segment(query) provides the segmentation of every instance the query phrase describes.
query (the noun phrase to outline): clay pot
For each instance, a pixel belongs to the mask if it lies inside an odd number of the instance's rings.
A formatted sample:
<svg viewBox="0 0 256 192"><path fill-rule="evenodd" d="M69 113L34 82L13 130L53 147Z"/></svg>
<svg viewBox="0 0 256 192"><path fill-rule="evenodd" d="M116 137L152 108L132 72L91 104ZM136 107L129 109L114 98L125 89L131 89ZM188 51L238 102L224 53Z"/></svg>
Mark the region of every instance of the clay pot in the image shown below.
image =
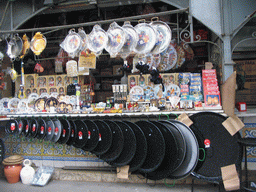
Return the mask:
<svg viewBox="0 0 256 192"><path fill-rule="evenodd" d="M15 183L19 182L20 178L20 172L22 168L22 165L21 164L17 164L15 165L5 165L4 168L4 174L6 178L9 183Z"/></svg>

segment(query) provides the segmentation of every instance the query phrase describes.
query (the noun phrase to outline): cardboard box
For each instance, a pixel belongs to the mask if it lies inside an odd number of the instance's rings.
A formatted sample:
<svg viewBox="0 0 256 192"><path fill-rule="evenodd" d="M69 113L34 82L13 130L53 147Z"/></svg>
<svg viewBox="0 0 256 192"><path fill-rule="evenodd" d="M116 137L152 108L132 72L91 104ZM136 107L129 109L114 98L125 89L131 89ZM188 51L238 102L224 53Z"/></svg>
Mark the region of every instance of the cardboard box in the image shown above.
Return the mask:
<svg viewBox="0 0 256 192"><path fill-rule="evenodd" d="M114 65L113 68L113 75L123 75L123 71L119 69L123 66L121 65Z"/></svg>
<svg viewBox="0 0 256 192"><path fill-rule="evenodd" d="M240 61L235 61L236 64L234 68L237 74L236 81L237 86L236 95L236 103L239 102L244 102L248 105L255 105L256 103L256 60L242 60Z"/></svg>

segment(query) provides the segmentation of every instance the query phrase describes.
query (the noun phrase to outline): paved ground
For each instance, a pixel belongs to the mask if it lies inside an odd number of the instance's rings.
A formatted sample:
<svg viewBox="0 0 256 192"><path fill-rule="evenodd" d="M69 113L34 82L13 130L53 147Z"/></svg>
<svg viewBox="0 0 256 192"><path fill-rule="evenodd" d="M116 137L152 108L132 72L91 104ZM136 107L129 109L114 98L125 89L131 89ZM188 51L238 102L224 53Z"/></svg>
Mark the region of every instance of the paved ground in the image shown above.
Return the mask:
<svg viewBox="0 0 256 192"><path fill-rule="evenodd" d="M69 192L77 191L90 192L175 192L191 192L191 185L179 185L172 187L164 185L159 185L151 186L147 184L142 184L120 183L110 183L88 182L67 181L51 180L46 186L42 187L25 185L20 182L13 184L8 183L4 178L0 178L0 192L20 192L24 191L25 192L64 192L62 191ZM218 186L210 185L194 185L194 192L213 192L218 191Z"/></svg>

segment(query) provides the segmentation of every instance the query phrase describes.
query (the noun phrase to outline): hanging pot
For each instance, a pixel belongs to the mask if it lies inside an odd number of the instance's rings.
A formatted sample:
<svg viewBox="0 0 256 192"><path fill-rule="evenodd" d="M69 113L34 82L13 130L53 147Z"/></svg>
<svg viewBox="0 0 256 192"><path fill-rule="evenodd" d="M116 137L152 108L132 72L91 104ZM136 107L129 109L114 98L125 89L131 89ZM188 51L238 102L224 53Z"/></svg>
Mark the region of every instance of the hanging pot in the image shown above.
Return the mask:
<svg viewBox="0 0 256 192"><path fill-rule="evenodd" d="M68 120L70 124L71 128L71 131L70 136L67 142L65 143L70 146L74 144L75 142L75 135L77 135L77 129L76 125L73 120Z"/></svg>
<svg viewBox="0 0 256 192"><path fill-rule="evenodd" d="M37 32L33 37L31 41L31 45L30 46L32 47L30 47L34 54L36 55L40 55L45 48L47 43L46 37L40 32Z"/></svg>
<svg viewBox="0 0 256 192"><path fill-rule="evenodd" d="M95 53L98 53L102 51L106 46L108 41L108 37L106 33L99 25L95 25L92 30L91 32L88 36L88 46L89 50Z"/></svg>
<svg viewBox="0 0 256 192"><path fill-rule="evenodd" d="M177 159L176 159L172 169L172 172L176 171L181 165L183 162L185 158L186 154L186 143L185 138L183 134L178 127L173 124L169 123L166 121L159 121L160 123L164 125L171 131L175 138L177 143L178 150Z"/></svg>
<svg viewBox="0 0 256 192"><path fill-rule="evenodd" d="M76 34L75 29L71 29L70 28L69 33L65 38L64 41L60 44L61 48L62 48L67 52L69 56L73 58L76 57L79 52L80 52L83 45L83 42L81 37L77 32Z"/></svg>
<svg viewBox="0 0 256 192"><path fill-rule="evenodd" d="M228 118L220 114L212 112L201 112L191 115L190 118L193 122L193 123L190 127L194 132L199 142L199 146L205 151L204 155L200 157L201 160L203 156L205 156L204 160L199 162L198 165L192 173L192 175L200 179L218 182L222 180L221 167L228 166L226 165L235 164L238 168L241 164L242 158L242 148L237 141L242 136L238 133L232 136L230 134L222 124L222 123ZM207 141L210 143L203 143Z"/></svg>
<svg viewBox="0 0 256 192"><path fill-rule="evenodd" d="M54 135L55 126L54 122L50 119L47 119L46 122L47 128L47 132L45 137L44 140L49 141L51 141Z"/></svg>
<svg viewBox="0 0 256 192"><path fill-rule="evenodd" d="M111 146L107 152L103 154L98 156L101 159L108 162L116 160L120 155L123 149L124 145L124 136L122 131L119 125L113 121L109 120L104 120L105 123L110 127L112 134L112 142Z"/></svg>
<svg viewBox="0 0 256 192"><path fill-rule="evenodd" d="M54 119L52 120L55 126L55 129L53 130L54 134L51 140L52 142L56 143L58 141L61 136L61 135L63 128L61 123L60 120L56 119Z"/></svg>
<svg viewBox="0 0 256 192"><path fill-rule="evenodd" d="M39 125L36 119L34 118L32 119L31 119L30 123L30 127L31 137L35 138L37 135L39 127Z"/></svg>
<svg viewBox="0 0 256 192"><path fill-rule="evenodd" d="M10 134L18 133L19 129L18 128L18 121L14 119L9 120L6 124L5 129L6 133L12 133Z"/></svg>
<svg viewBox="0 0 256 192"><path fill-rule="evenodd" d="M184 136L186 143L186 153L185 158L183 162L176 171L173 172L169 177L169 178L174 179L182 179L190 175L195 168L197 164L199 155L199 146L196 138L192 130L183 123L179 121L173 120L171 120L168 122L173 124L180 129Z"/></svg>
<svg viewBox="0 0 256 192"><path fill-rule="evenodd" d="M12 60L16 59L21 53L23 45L22 39L20 38L18 34L17 34L12 37L11 37L9 42L7 42L7 54L10 58Z"/></svg>
<svg viewBox="0 0 256 192"><path fill-rule="evenodd" d="M47 133L47 125L45 120L41 118L39 118L38 121L38 127L37 138L40 139L44 139L44 138Z"/></svg>
<svg viewBox="0 0 256 192"><path fill-rule="evenodd" d="M86 51L87 47L87 43L88 39L87 41L87 36L83 28L82 27L78 29L78 33L80 36L82 40L82 44L79 52Z"/></svg>
<svg viewBox="0 0 256 192"><path fill-rule="evenodd" d="M82 148L86 145L88 138L88 129L85 123L81 120L74 120L75 126L76 124L76 130L77 128L76 132L75 139L73 146L77 148Z"/></svg>
<svg viewBox="0 0 256 192"><path fill-rule="evenodd" d="M25 123L23 119L20 119L18 122L18 133L20 136L23 132L25 127L24 128L24 123Z"/></svg>
<svg viewBox="0 0 256 192"><path fill-rule="evenodd" d="M156 35L157 33L155 29L150 25L144 22L143 23L141 22L135 26L135 28L138 34L139 38L139 39L135 48L135 52L139 54L146 54L150 52L153 48L155 45L157 41L157 37Z"/></svg>
<svg viewBox="0 0 256 192"><path fill-rule="evenodd" d="M128 121L122 121L126 124L134 131L136 138L136 151L134 156L132 160L129 164L129 172L133 172L138 170L141 167L145 160L147 155L147 147L148 147L146 138L144 133L139 126L132 122Z"/></svg>
<svg viewBox="0 0 256 192"><path fill-rule="evenodd" d="M23 121L23 132L24 136L27 136L29 133L29 129L30 123L28 119L26 118L24 118Z"/></svg>
<svg viewBox="0 0 256 192"><path fill-rule="evenodd" d="M167 49L171 41L172 36L172 32L170 28L165 22L159 21L158 17L154 17L156 18L152 18L150 25L157 31L157 40L155 45L151 51L152 54L158 54L162 52Z"/></svg>
<svg viewBox="0 0 256 192"><path fill-rule="evenodd" d="M121 56L125 61L126 59L131 53L135 51L135 48L137 44L139 37L137 32L133 26L131 25L129 21L125 21L122 27L126 33L126 37L125 42L123 46L119 52Z"/></svg>
<svg viewBox="0 0 256 192"><path fill-rule="evenodd" d="M110 57L116 57L116 56L123 46L125 42L126 38L126 34L123 28L119 26L116 22L112 22L114 23L111 23L107 32L108 40L108 42L105 48L106 50L110 55Z"/></svg>
<svg viewBox="0 0 256 192"><path fill-rule="evenodd" d="M110 149L112 142L112 133L110 128L108 124L107 125L104 121L98 120L94 120L93 122L96 124L99 129L99 140L98 144L95 149L90 152L94 153L96 155L101 155L105 153Z"/></svg>
<svg viewBox="0 0 256 192"><path fill-rule="evenodd" d="M136 148L136 138L133 130L126 124L120 121L115 121L116 124L121 128L124 138L124 144L123 149L121 153L118 158L113 161L107 161L107 163L113 166L120 167L126 165L130 163L135 154Z"/></svg>
<svg viewBox="0 0 256 192"><path fill-rule="evenodd" d="M71 133L71 126L70 122L66 119L60 119L59 121L61 122L62 126L62 131L60 137L58 141L58 143L63 144L64 144L69 140Z"/></svg>
<svg viewBox="0 0 256 192"><path fill-rule="evenodd" d="M86 125L88 129L88 139L85 145L82 149L85 151L91 151L95 149L99 141L99 130L97 126L93 121L89 120L83 120L83 121Z"/></svg>
<svg viewBox="0 0 256 192"><path fill-rule="evenodd" d="M147 142L147 155L145 160L143 164L138 170L143 173L147 173L151 172L155 170L159 167L162 162L165 155L165 143L164 138L161 132L158 128L157 126L156 126L152 123L148 121L142 121L144 120L134 123L137 125L141 128L145 135Z"/></svg>
<svg viewBox="0 0 256 192"><path fill-rule="evenodd" d="M160 122L154 121L149 121L152 123L157 126L162 133L164 137L166 149L165 147L165 155L163 160L160 166L154 171L148 173L144 175L147 178L153 180L160 180L166 178L175 170L179 160L178 158L179 150L176 139L174 135L170 129L166 126Z"/></svg>

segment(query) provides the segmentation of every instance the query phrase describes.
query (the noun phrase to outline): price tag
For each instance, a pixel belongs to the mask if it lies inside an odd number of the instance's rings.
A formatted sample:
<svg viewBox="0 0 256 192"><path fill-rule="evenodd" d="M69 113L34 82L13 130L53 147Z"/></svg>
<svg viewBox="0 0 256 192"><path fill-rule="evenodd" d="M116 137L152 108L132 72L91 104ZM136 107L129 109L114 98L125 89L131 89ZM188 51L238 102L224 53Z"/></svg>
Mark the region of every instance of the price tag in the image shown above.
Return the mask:
<svg viewBox="0 0 256 192"><path fill-rule="evenodd" d="M80 140L83 139L83 134L80 130L78 133L78 135Z"/></svg>

